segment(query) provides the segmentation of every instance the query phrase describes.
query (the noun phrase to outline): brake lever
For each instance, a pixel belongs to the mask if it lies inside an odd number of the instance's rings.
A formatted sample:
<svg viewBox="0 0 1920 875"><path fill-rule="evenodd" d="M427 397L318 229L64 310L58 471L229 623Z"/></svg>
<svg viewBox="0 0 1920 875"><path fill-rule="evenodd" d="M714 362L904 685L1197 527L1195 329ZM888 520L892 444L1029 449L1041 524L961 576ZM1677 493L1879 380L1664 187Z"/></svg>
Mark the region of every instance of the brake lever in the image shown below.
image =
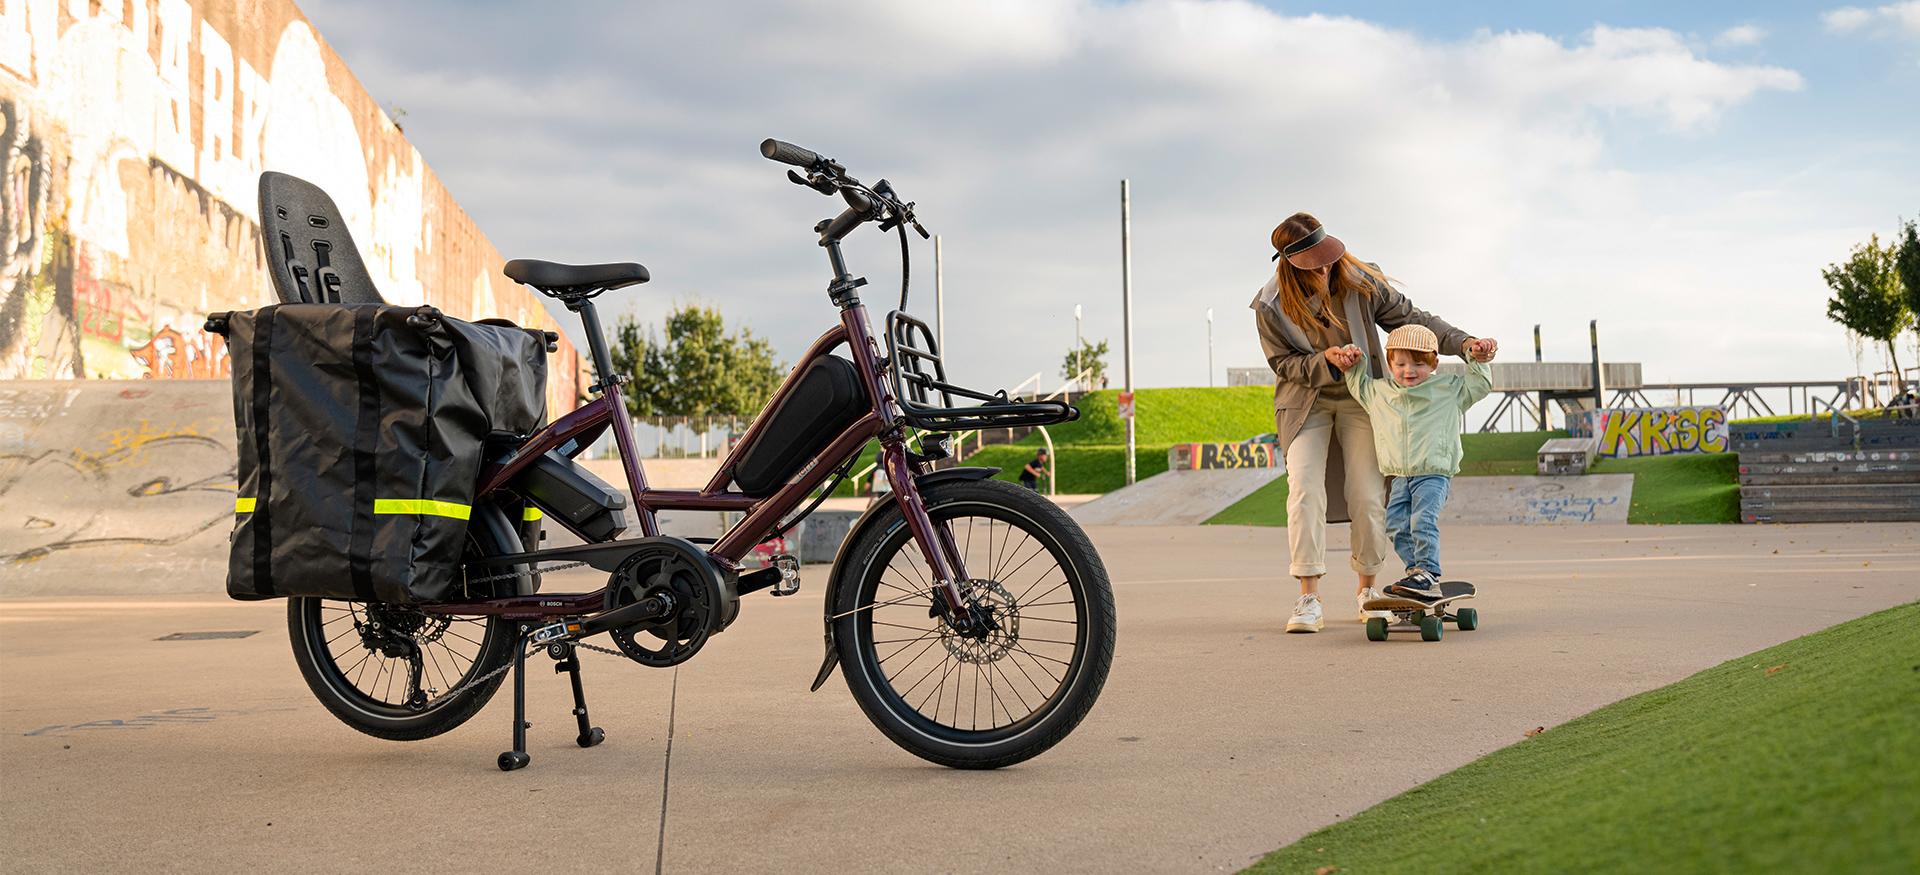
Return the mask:
<svg viewBox="0 0 1920 875"><path fill-rule="evenodd" d="M837 186L830 180L819 174L804 177L795 171L790 170L786 173L790 181L798 185L812 189L821 194L830 196L837 193Z"/></svg>

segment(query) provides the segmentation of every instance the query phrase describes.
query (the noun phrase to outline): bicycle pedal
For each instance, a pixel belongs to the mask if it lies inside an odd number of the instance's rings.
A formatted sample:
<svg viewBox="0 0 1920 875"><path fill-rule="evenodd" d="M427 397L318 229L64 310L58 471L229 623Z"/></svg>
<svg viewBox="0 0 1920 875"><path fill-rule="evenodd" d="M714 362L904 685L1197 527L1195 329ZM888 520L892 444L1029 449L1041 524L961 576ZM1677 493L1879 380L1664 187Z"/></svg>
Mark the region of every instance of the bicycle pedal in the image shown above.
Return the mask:
<svg viewBox="0 0 1920 875"><path fill-rule="evenodd" d="M779 571L780 581L770 591L770 595L778 597L789 596L798 592L800 588L798 560L793 555L783 553L773 557L771 565Z"/></svg>
<svg viewBox="0 0 1920 875"><path fill-rule="evenodd" d="M543 645L566 637L573 631L577 631L578 625L565 622L558 622L534 630L528 635L531 643L537 646ZM571 624L573 628L569 628Z"/></svg>

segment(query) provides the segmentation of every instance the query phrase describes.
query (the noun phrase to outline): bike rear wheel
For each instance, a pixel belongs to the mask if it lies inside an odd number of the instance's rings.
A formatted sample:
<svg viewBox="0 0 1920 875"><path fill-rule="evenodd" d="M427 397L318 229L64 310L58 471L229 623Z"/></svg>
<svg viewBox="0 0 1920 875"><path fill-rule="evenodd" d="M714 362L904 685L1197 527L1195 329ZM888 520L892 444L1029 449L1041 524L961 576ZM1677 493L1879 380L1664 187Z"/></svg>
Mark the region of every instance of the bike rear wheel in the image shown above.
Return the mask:
<svg viewBox="0 0 1920 875"><path fill-rule="evenodd" d="M390 740L418 740L438 736L464 723L483 707L504 680L504 673L494 673L511 662L516 630L508 622L492 617L463 617L425 614L415 607L314 598L289 598L288 610L289 631L297 664L315 697L342 722L363 733ZM411 656L387 654L379 644L403 637L419 652L421 701L410 703Z"/></svg>
<svg viewBox="0 0 1920 875"><path fill-rule="evenodd" d="M900 510L891 507L849 546L843 567L836 569L835 639L850 692L876 726L899 746L924 759L954 768L998 768L1032 758L1065 738L1090 710L1104 683L1115 647L1115 615L1107 573L1085 533L1051 501L1009 483L987 480L938 483L921 491L931 519L947 526L970 574L962 592L994 618L994 631L978 637L957 633L934 608L933 578Z"/></svg>

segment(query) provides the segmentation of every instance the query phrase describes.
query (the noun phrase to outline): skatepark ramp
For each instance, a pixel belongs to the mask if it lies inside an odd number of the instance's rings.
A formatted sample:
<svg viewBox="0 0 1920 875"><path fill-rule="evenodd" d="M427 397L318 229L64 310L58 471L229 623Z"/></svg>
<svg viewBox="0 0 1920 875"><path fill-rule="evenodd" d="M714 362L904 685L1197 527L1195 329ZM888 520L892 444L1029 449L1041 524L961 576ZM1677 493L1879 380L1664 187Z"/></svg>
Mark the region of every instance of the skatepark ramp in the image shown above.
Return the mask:
<svg viewBox="0 0 1920 875"><path fill-rule="evenodd" d="M1074 508L1070 513L1081 525L1198 525L1285 473L1281 468L1167 471Z"/></svg>
<svg viewBox="0 0 1920 875"><path fill-rule="evenodd" d="M0 384L0 595L177 592L222 592L236 489L233 408L227 380L11 381Z"/></svg>
<svg viewBox="0 0 1920 875"><path fill-rule="evenodd" d="M1732 449L1738 453L1742 523L1920 521L1920 421L1910 419L1843 421L1810 420L1729 426Z"/></svg>

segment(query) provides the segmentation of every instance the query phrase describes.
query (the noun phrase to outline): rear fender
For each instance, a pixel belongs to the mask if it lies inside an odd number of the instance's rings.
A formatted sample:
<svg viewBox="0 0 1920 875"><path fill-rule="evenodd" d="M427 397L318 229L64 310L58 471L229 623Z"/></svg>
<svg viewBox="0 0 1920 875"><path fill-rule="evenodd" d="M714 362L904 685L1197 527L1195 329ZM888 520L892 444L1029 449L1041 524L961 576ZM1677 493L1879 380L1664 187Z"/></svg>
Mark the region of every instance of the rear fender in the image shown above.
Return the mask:
<svg viewBox="0 0 1920 875"><path fill-rule="evenodd" d="M817 691L832 673L838 662L833 630L833 615L839 589L842 585L849 549L870 527L877 525L882 517L897 510L897 505L888 499L874 503L849 529L837 552L827 584L823 613L825 646L825 657L809 691ZM995 467L955 467L927 473L914 478L916 487L923 492L930 487L943 482L990 479L1002 469Z"/></svg>

